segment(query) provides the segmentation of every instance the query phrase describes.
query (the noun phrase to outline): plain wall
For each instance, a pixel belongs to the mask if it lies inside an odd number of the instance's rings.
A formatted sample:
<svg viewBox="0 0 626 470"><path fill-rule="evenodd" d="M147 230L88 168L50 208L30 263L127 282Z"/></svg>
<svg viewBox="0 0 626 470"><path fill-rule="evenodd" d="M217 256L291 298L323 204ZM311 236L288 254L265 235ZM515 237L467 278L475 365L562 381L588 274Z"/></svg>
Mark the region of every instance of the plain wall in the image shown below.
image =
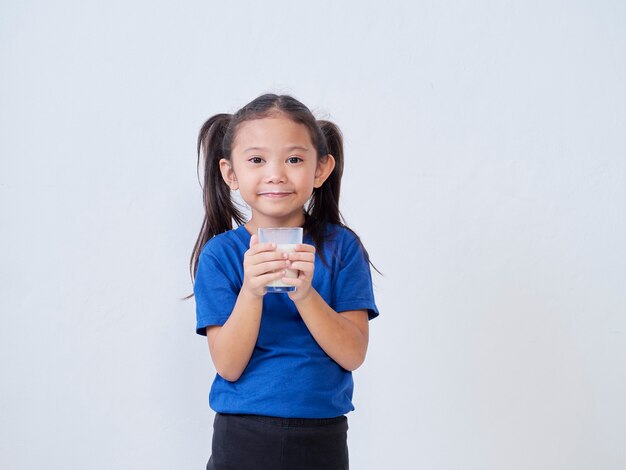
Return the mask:
<svg viewBox="0 0 626 470"><path fill-rule="evenodd" d="M346 142L346 167L341 204L347 223L360 234L382 276L374 277L380 317L372 322L368 361L355 374L355 412L349 415L352 469L398 468L487 470L626 469L626 248L626 8L621 1L267 2L61 1L0 2L0 365L0 467L4 469L203 469L209 455L212 417L206 401L213 373L205 338L195 335L195 303L179 299L192 291L187 262L202 220L201 192L196 175L195 141L202 121L218 112L232 112L263 92L290 93L342 128Z"/></svg>

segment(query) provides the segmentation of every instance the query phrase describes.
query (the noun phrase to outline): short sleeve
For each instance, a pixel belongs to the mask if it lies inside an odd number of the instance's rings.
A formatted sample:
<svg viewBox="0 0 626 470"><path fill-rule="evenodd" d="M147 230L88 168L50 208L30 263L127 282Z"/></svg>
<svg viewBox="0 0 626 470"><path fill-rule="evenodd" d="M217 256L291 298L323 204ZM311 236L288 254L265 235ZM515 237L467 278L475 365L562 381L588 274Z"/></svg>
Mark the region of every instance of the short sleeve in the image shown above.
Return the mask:
<svg viewBox="0 0 626 470"><path fill-rule="evenodd" d="M342 250L340 257L339 268L333 291L333 306L335 311L339 312L351 310L359 310L364 309L368 311L368 315L370 320L379 315L378 309L375 303L370 266L363 248L358 239L354 238L347 242L346 248Z"/></svg>
<svg viewBox="0 0 626 470"><path fill-rule="evenodd" d="M217 258L209 252L203 252L200 257L194 285L194 292L196 304L196 332L201 335L206 335L206 327L214 325L220 326L224 324L232 312L238 295L238 290Z"/></svg>

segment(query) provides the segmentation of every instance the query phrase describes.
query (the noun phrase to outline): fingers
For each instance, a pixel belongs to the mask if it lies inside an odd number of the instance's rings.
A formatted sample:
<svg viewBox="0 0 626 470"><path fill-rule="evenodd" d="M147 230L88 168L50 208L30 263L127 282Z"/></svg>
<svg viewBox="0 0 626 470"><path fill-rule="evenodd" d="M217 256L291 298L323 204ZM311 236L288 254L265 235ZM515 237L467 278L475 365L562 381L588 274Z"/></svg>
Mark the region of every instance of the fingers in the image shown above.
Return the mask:
<svg viewBox="0 0 626 470"><path fill-rule="evenodd" d="M248 275L255 277L259 277L264 275L268 273L273 273L279 271L283 271L289 267L289 261L285 260L279 260L273 261L265 262L257 264L251 264L246 271Z"/></svg>
<svg viewBox="0 0 626 470"><path fill-rule="evenodd" d="M256 235L251 236L250 248L247 253L251 255L254 255L258 253L269 251L274 251L276 248L276 244L267 242L265 243L259 243L256 239Z"/></svg>
<svg viewBox="0 0 626 470"><path fill-rule="evenodd" d="M298 275L296 278L282 277L281 282L289 286L296 287L295 291L289 293L289 298L295 302L300 301L309 296L312 289L312 282L315 266L315 246L304 244L300 244L295 247L295 251L289 253L289 269L298 270Z"/></svg>
<svg viewBox="0 0 626 470"><path fill-rule="evenodd" d="M315 255L315 247L307 244L297 244L294 252L278 252L276 243L259 243L257 235L252 235L250 241L250 247L247 251L244 258L244 271L245 279L244 284L262 295L266 286L271 283L280 279L288 285L292 285L299 289L306 289L306 286L310 286L314 271ZM296 278L287 277L287 269L298 274Z"/></svg>
<svg viewBox="0 0 626 470"><path fill-rule="evenodd" d="M259 264L271 261L284 260L282 261L288 260L288 254L276 251L265 251L255 254L249 256L249 262L252 264Z"/></svg>
<svg viewBox="0 0 626 470"><path fill-rule="evenodd" d="M315 260L315 246L304 244L300 244L296 246L296 251L288 253L288 259L290 263L289 268L292 269L297 270L308 275L313 273Z"/></svg>
<svg viewBox="0 0 626 470"><path fill-rule="evenodd" d="M293 262L303 262L314 263L315 259L315 254L310 252L289 252L288 255L288 259Z"/></svg>
<svg viewBox="0 0 626 470"><path fill-rule="evenodd" d="M276 250L276 243L258 243L256 235L252 235L251 239L250 248L247 252L247 256L249 256L254 264L262 263L273 260L282 259L288 259L291 261L295 261L314 262L315 258L315 249L312 245L300 244L295 247L296 251L290 252L281 252Z"/></svg>
<svg viewBox="0 0 626 470"><path fill-rule="evenodd" d="M244 282L243 287L258 296L263 296L267 285L282 278L283 282L300 287L310 285L314 269L315 249L312 245L302 244L295 245L295 252L278 252L276 243L260 243L256 234L251 234L249 247L244 256ZM287 277L287 269L295 271L299 277L293 278Z"/></svg>
<svg viewBox="0 0 626 470"><path fill-rule="evenodd" d="M299 277L303 275L300 272L298 277L288 277L283 275L283 276L284 277L280 278L283 283L290 285L297 286L301 286L304 281Z"/></svg>
<svg viewBox="0 0 626 470"><path fill-rule="evenodd" d="M298 289L302 289L307 283L305 279L299 277L295 278L286 277L282 277L281 282L289 286L293 286L297 288ZM308 284L310 285L310 281Z"/></svg>
<svg viewBox="0 0 626 470"><path fill-rule="evenodd" d="M314 271L314 264L311 262L302 262L298 261L294 262L293 261L289 261L289 263L288 268L291 269L296 270L307 273L313 273Z"/></svg>
<svg viewBox="0 0 626 470"><path fill-rule="evenodd" d="M294 261L298 260L305 261L314 261L315 255L316 250L314 246L306 244L299 244L295 246L295 251L289 252L289 259Z"/></svg>
<svg viewBox="0 0 626 470"><path fill-rule="evenodd" d="M259 243L257 235L252 235L250 242L250 249L248 250L248 254L253 255L264 252L271 251L275 251L277 247L275 243L265 242L267 243ZM295 246L295 251L287 253L296 255L305 254L310 254L314 255L315 251L315 247L311 245L305 244L299 244Z"/></svg>
<svg viewBox="0 0 626 470"><path fill-rule="evenodd" d="M259 285L266 286L272 282L278 280L282 278L286 275L286 270L278 270L278 271L266 273L258 276L255 278Z"/></svg>
<svg viewBox="0 0 626 470"><path fill-rule="evenodd" d="M313 277L315 267L313 262L299 262L301 261L293 262L289 260L288 261L287 269L294 272L298 272L298 275L294 277L291 277L291 279L300 279L304 280L308 279L310 281Z"/></svg>
<svg viewBox="0 0 626 470"><path fill-rule="evenodd" d="M315 266L314 264L315 260L315 255L312 253L301 253L293 252L289 254L289 268L305 273L312 276Z"/></svg>
<svg viewBox="0 0 626 470"><path fill-rule="evenodd" d="M242 288L246 288L251 291L257 295L261 297L265 294L267 285L271 284L274 281L281 279L284 275L285 277L286 271L282 270L278 270L277 272L272 272L263 274L246 279L243 284Z"/></svg>
<svg viewBox="0 0 626 470"><path fill-rule="evenodd" d="M254 285L262 285L281 278L285 273L280 274L290 265L287 253L276 251L276 243L259 243L255 234L251 236L250 248L246 253L244 257L244 272L247 278L253 280Z"/></svg>

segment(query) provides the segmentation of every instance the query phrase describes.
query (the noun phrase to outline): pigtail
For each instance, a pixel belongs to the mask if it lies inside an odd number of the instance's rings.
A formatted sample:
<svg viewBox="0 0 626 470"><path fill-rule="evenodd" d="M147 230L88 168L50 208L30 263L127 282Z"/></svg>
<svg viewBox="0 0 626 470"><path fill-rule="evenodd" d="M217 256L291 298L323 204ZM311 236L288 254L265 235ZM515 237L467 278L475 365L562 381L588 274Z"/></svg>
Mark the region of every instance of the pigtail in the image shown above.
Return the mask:
<svg viewBox="0 0 626 470"><path fill-rule="evenodd" d="M326 140L327 149L327 153L333 156L335 160L335 167L325 183L321 188L326 208L330 213L331 223L340 224L344 220L339 210L339 201L341 185L341 180L343 175L344 161L343 136L339 128L332 122L322 120L318 122Z"/></svg>
<svg viewBox="0 0 626 470"><path fill-rule="evenodd" d="M326 263L323 250L326 229L329 223L346 227L339 209L339 200L343 170L343 139L340 129L330 121L320 120L316 122L315 134L317 135L316 143L319 160L327 158L329 153L335 160L335 167L322 186L314 189L308 207L305 212L305 218L304 231L309 233L318 249L317 250L322 262Z"/></svg>
<svg viewBox="0 0 626 470"><path fill-rule="evenodd" d="M321 158L325 158L329 154L335 158L335 168L321 187L314 190L307 213L305 228L311 235L318 248L318 252L323 262L325 262L321 248L324 242L324 230L327 224L337 224L352 232L361 246L366 258L375 270L380 273L370 260L368 253L357 234L347 226L339 208L339 199L344 166L343 136L338 126L329 121L318 119L317 123L325 141L325 152L318 151Z"/></svg>
<svg viewBox="0 0 626 470"><path fill-rule="evenodd" d="M206 121L200 129L197 142L197 165L198 179L200 179L200 171L201 163L204 169L202 186L203 190L203 200L205 212L204 218L199 235L193 249L190 261L190 273L193 282L197 271L200 254L206 242L215 236L233 228L233 221L239 225L245 221L241 212L235 205L230 196L230 189L222 178L219 163L221 158L230 158L229 152L224 150L224 138L228 132L232 117L230 114L217 114Z"/></svg>
<svg viewBox="0 0 626 470"><path fill-rule="evenodd" d="M311 199L307 212L308 216L305 228L314 236L322 233L327 224L345 225L339 209L339 200L343 170L343 138L340 129L330 121L321 120L317 122L321 133L318 154L320 159L326 158L329 153L335 158L335 168L322 186L314 190Z"/></svg>

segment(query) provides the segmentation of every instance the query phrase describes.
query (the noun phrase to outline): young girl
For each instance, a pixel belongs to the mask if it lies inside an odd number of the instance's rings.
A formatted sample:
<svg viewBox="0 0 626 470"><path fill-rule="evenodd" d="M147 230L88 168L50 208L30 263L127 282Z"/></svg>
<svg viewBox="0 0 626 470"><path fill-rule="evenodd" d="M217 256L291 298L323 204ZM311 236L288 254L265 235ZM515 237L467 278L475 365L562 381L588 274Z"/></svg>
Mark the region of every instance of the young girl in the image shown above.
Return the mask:
<svg viewBox="0 0 626 470"><path fill-rule="evenodd" d="M205 121L198 138L198 165L203 158L205 218L191 258L197 317L197 333L207 336L210 353L217 372L209 396L210 407L216 412L211 456L206 469L348 469L346 413L354 409L352 403L353 381L351 372L363 364L368 344L368 320L378 316L372 289L368 255L356 234L343 224L338 205L343 164L343 145L340 130L329 121L316 121L309 109L293 97L267 94L256 98L233 115L218 114ZM261 227L304 227L304 240L293 253L280 253L272 243L259 243L256 230ZM229 194L237 189L252 213L247 223ZM288 293L266 294L266 286L277 279L297 289ZM287 269L298 271L298 278L284 277Z"/></svg>

